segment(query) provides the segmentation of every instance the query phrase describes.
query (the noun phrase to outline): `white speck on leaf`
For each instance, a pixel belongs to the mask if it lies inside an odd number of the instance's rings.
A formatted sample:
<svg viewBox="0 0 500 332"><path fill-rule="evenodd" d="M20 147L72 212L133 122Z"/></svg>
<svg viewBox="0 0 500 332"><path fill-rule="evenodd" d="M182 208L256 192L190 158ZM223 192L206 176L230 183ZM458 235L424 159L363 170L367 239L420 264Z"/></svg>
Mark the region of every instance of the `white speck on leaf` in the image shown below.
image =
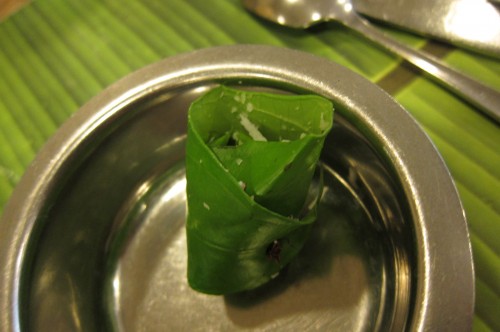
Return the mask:
<svg viewBox="0 0 500 332"><path fill-rule="evenodd" d="M204 208L208 210L210 210L210 206L206 203L204 201L203 206Z"/></svg>
<svg viewBox="0 0 500 332"><path fill-rule="evenodd" d="M246 95L243 93L239 93L241 94L237 94L234 96L234 100L240 103L244 104L246 99Z"/></svg>
<svg viewBox="0 0 500 332"><path fill-rule="evenodd" d="M320 118L320 122L319 126L322 131L326 130L328 126L328 120L327 122L324 118L324 113L322 113Z"/></svg>

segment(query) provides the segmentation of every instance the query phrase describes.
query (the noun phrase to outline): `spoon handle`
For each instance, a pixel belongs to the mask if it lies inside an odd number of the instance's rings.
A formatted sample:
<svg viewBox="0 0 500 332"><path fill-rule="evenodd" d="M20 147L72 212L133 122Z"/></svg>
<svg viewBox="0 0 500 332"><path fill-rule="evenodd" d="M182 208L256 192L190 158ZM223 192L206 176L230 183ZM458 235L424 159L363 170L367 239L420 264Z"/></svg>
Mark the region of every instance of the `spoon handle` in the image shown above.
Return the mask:
<svg viewBox="0 0 500 332"><path fill-rule="evenodd" d="M359 16L350 14L348 18L341 20L344 25L360 33L368 39L378 44L394 54L399 56L422 70L439 83L480 109L483 113L487 115L498 123L500 123L500 92L488 87L453 69L437 59L405 45L386 35L377 29L366 20Z"/></svg>

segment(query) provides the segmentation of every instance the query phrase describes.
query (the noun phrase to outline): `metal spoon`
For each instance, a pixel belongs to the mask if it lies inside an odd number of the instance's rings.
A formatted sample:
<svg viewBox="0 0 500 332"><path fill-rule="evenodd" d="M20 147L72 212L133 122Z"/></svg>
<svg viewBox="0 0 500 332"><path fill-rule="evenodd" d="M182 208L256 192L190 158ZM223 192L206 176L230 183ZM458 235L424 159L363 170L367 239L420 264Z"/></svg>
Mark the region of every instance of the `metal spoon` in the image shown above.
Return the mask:
<svg viewBox="0 0 500 332"><path fill-rule="evenodd" d="M387 50L399 56L425 72L439 83L477 107L485 114L500 124L500 92L490 88L454 70L435 58L406 46L379 31L366 20L358 15L354 10L351 0L242 0L245 7L250 11L266 19L282 25L298 28L307 28L312 25L324 21L335 20L360 33L370 40L382 46Z"/></svg>

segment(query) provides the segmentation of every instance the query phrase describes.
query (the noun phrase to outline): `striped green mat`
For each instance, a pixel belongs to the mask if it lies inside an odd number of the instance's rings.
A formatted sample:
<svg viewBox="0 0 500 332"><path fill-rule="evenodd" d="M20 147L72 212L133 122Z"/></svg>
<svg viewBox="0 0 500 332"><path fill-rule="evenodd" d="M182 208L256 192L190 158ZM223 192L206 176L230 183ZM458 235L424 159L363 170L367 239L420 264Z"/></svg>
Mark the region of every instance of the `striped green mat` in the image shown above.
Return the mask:
<svg viewBox="0 0 500 332"><path fill-rule="evenodd" d="M139 1L117 0L38 0L0 24L0 213L27 166L45 142L73 112L108 85L134 70L171 55L206 47L239 43L276 45L303 50L326 58L348 67L375 82L382 80L400 66L399 61L357 35L333 23L308 32L291 30L260 21L243 10L238 0L151 0ZM411 112L431 137L442 154L455 179L469 220L477 278L477 292L474 331L500 331L500 232L500 129L455 97L424 78L415 78L392 92L397 100ZM447 62L493 87L500 89L500 61L455 49L446 56ZM409 45L422 46L427 42L423 39L396 31L388 32Z"/></svg>

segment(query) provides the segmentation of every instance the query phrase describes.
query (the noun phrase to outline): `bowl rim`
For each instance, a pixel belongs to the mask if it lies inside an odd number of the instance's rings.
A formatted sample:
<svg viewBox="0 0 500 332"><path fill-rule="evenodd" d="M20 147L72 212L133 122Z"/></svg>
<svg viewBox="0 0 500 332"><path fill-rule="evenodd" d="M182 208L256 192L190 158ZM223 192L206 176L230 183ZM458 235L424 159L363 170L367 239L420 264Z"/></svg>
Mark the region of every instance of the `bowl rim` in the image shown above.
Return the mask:
<svg viewBox="0 0 500 332"><path fill-rule="evenodd" d="M123 107L154 92L168 88L173 89L221 78L228 79L264 79L316 92L349 109L341 114L383 147L387 157L391 162L407 197L413 197L409 207L416 221L415 228L417 247L417 285L410 329L415 331L444 328L454 330L471 329L474 309L474 274L470 241L465 214L452 178L442 158L429 138L403 107L376 85L348 69L328 60L300 51L265 45L234 45L207 48L177 55L147 66L114 83L88 102L60 127L40 151L19 182L5 208L0 224L0 330L17 331L21 329L20 289L24 264L30 239L36 230L38 215L43 212L44 202L57 182L68 161L74 158L74 152L84 145L93 132L106 125L122 114Z"/></svg>

